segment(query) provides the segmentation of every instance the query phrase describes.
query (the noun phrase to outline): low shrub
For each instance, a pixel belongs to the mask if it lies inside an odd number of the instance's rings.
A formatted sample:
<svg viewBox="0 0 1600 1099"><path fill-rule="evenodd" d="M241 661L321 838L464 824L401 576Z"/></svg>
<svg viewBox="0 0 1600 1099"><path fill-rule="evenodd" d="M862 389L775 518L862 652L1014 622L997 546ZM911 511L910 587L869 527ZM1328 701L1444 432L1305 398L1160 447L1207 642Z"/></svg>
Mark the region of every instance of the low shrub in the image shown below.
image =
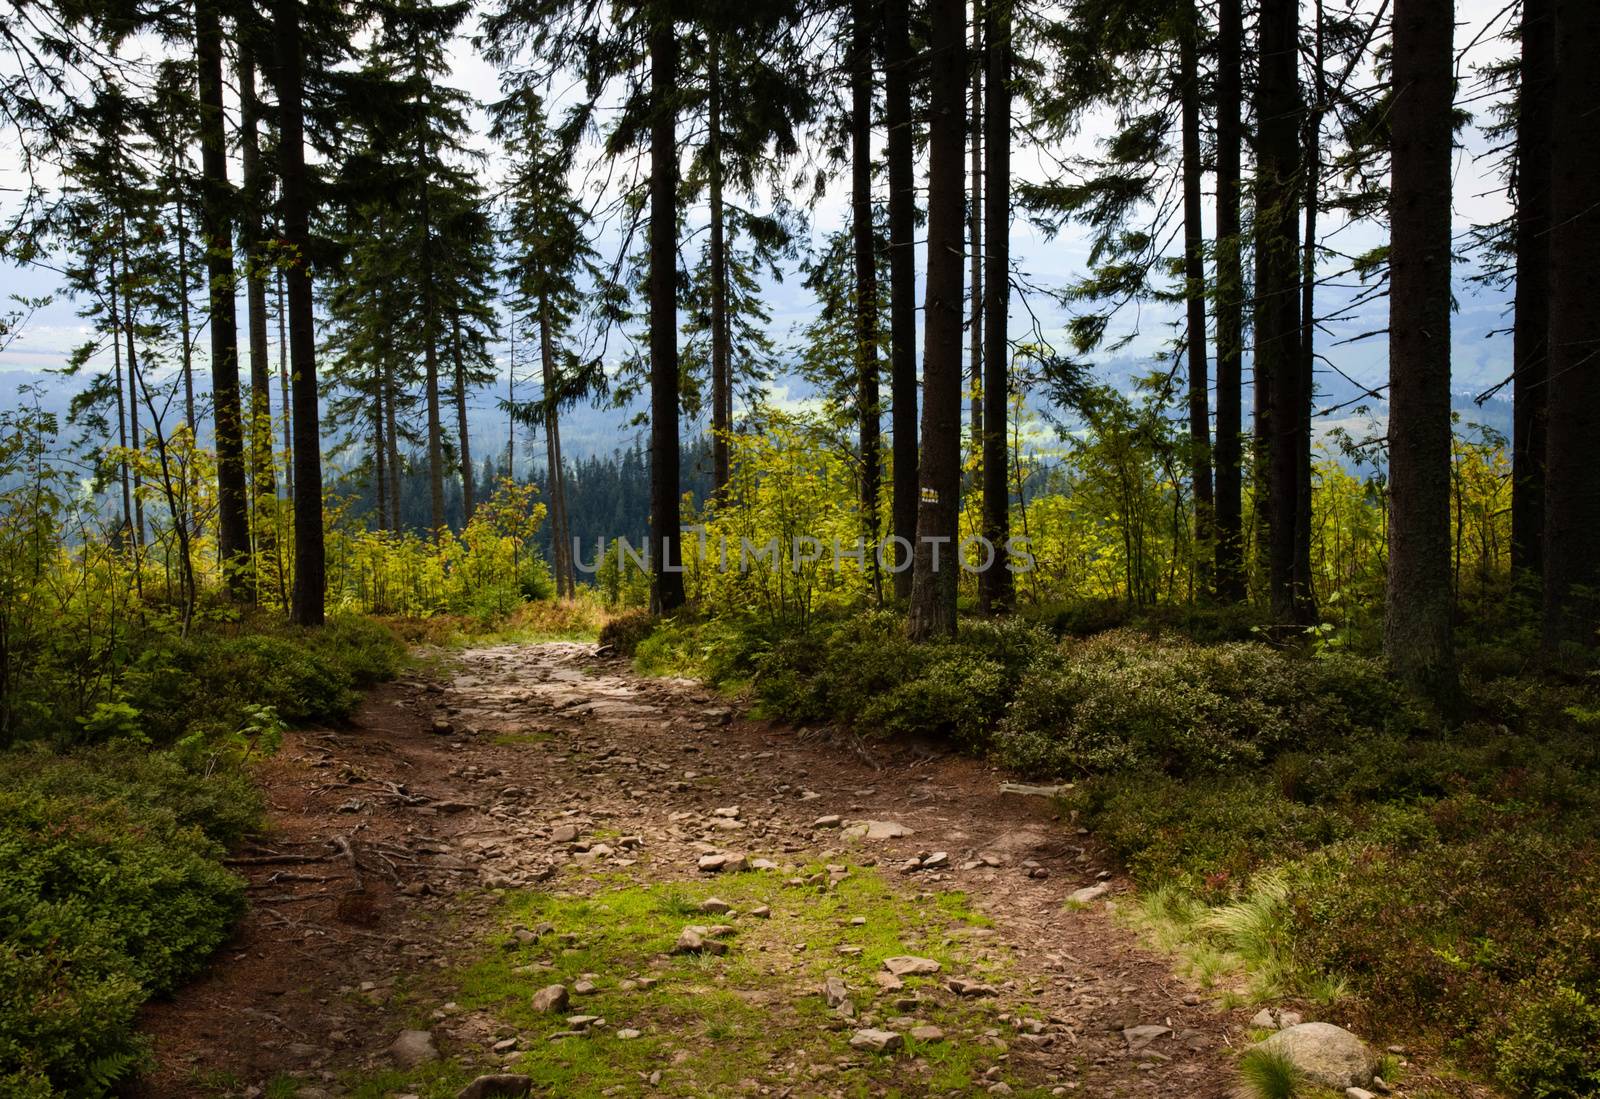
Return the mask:
<svg viewBox="0 0 1600 1099"><path fill-rule="evenodd" d="M9 1096L101 1095L143 1063L144 1049L133 1028L138 1007L151 996L170 990L200 970L244 908L243 883L220 864L224 846L258 823L260 802L243 777L221 771L207 776L187 772L171 755L123 749L87 749L59 758L39 750L19 750L0 757L0 1092Z"/></svg>
<svg viewBox="0 0 1600 1099"><path fill-rule="evenodd" d="M1420 730L1424 718L1373 662L1348 656L1301 659L1249 641L1203 646L1185 641L1163 640L1128 631L1112 631L1066 647L1060 660L1037 663L1017 687L1016 698L996 734L996 751L1003 762L1025 773L1054 776L1152 768L1178 775L1212 773L1257 767L1286 749L1327 740Z"/></svg>
<svg viewBox="0 0 1600 1099"><path fill-rule="evenodd" d="M355 615L339 615L317 630L300 630L274 623L252 622L249 632L226 633L202 631L185 638L161 635L149 638L123 675L119 688L120 721L81 722L75 744L94 743L122 739L143 739L163 747L187 738L211 739L237 733L261 707L271 707L278 717L290 724L347 717L359 700L359 690L396 674L405 649L393 632L378 622Z"/></svg>
<svg viewBox="0 0 1600 1099"><path fill-rule="evenodd" d="M1517 1094L1535 1099L1580 1099L1600 1094L1600 1003L1567 985L1555 984L1549 988L1521 988L1521 1002L1514 1008L1496 1052L1498 1060L1497 1077Z"/></svg>
<svg viewBox="0 0 1600 1099"><path fill-rule="evenodd" d="M612 648L619 656L631 657L636 653L641 643L654 632L659 621L646 609L635 609L616 614L602 627L598 639L600 646Z"/></svg>

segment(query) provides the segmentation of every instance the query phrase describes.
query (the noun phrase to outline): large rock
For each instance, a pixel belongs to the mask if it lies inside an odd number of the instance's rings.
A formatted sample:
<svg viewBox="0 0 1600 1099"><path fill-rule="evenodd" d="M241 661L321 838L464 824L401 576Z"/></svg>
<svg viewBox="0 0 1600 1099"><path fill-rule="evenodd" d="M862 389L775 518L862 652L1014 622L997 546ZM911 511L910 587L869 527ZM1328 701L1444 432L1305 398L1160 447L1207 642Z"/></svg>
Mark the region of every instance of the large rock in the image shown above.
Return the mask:
<svg viewBox="0 0 1600 1099"><path fill-rule="evenodd" d="M1310 1022L1286 1028L1261 1042L1258 1048L1275 1052L1287 1057L1310 1081L1339 1093L1350 1087L1364 1088L1371 1085L1375 1070L1375 1058L1365 1043L1355 1035L1337 1026L1321 1022Z"/></svg>
<svg viewBox="0 0 1600 1099"><path fill-rule="evenodd" d="M894 956L885 959L883 965L888 972L896 977L933 975L940 971L941 965L937 960L913 956Z"/></svg>
<svg viewBox="0 0 1600 1099"><path fill-rule="evenodd" d="M567 988L560 984L553 984L542 989L533 996L532 1007L534 1011L543 1013L564 1011L569 1004L569 996Z"/></svg>
<svg viewBox="0 0 1600 1099"><path fill-rule="evenodd" d="M903 1047L903 1037L894 1031L869 1028L855 1031L850 1040L850 1044L852 1048L878 1053L892 1052Z"/></svg>
<svg viewBox="0 0 1600 1099"><path fill-rule="evenodd" d="M478 1077L457 1093L456 1099L518 1099L531 1093L534 1081L530 1076L516 1074L492 1074Z"/></svg>
<svg viewBox="0 0 1600 1099"><path fill-rule="evenodd" d="M422 1064L438 1060L439 1056L432 1033L425 1030L407 1030L401 1032L388 1049L389 1054L396 1063L404 1068L412 1068Z"/></svg>
<svg viewBox="0 0 1600 1099"><path fill-rule="evenodd" d="M849 823L844 829L846 835L872 840L881 840L905 837L913 834L911 829L895 821L862 820Z"/></svg>

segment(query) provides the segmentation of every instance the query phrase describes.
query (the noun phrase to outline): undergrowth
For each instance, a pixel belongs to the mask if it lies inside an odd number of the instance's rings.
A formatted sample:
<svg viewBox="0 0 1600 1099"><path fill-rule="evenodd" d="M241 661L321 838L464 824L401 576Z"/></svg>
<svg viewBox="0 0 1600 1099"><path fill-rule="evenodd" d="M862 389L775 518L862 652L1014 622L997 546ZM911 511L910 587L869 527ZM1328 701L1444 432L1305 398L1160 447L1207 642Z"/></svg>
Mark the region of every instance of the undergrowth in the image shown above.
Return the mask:
<svg viewBox="0 0 1600 1099"><path fill-rule="evenodd" d="M1600 682L1581 664L1538 674L1505 647L1467 650L1468 721L1450 728L1392 683L1379 661L1332 648L1287 651L1250 639L1245 623L1202 616L1189 638L1177 622L1154 622L1096 632L1096 615L1062 611L1033 626L1023 621L963 622L958 637L921 646L908 644L895 614L867 613L784 634L758 622L687 617L640 626L637 664L654 674L693 674L745 692L761 710L799 723L844 723L867 735L942 737L1030 777L1074 779L1067 805L1127 866L1146 891L1131 919L1230 1002L1294 996L1361 1027L1420 1035L1521 1094L1546 1097L1600 1096L1600 728Z"/></svg>
<svg viewBox="0 0 1600 1099"><path fill-rule="evenodd" d="M251 616L242 622L211 621L185 637L155 621L120 640L89 706L72 706L48 667L36 669L29 721L0 756L0 1095L31 1098L106 1095L145 1064L147 1050L133 1028L137 1011L148 998L170 992L200 971L244 909L244 883L222 865L225 852L261 824L262 800L249 774L249 763L271 752L289 723L336 720L352 711L361 688L395 674L404 652L392 631L368 619L341 615L316 632L293 629L272 618Z"/></svg>

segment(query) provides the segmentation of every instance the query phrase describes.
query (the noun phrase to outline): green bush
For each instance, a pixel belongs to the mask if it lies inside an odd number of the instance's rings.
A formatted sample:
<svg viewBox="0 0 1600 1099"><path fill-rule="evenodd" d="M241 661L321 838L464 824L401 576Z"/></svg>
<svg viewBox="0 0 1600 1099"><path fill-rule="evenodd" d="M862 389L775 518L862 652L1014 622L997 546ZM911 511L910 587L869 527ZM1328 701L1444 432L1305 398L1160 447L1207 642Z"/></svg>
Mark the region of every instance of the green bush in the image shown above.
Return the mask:
<svg viewBox="0 0 1600 1099"><path fill-rule="evenodd" d="M258 823L259 800L238 775L188 773L169 756L121 748L54 757L40 751L17 751L0 758L0 1091L7 1095L99 1095L139 1066L144 1053L133 1026L139 1005L197 973L243 911L244 884L220 864L224 844Z"/></svg>
<svg viewBox="0 0 1600 1099"><path fill-rule="evenodd" d="M1600 1005L1574 988L1558 984L1547 990L1528 988L1520 990L1524 999L1512 1012L1505 1035L1497 1049L1499 1078L1518 1095L1539 1099L1582 1099L1600 1094Z"/></svg>
<svg viewBox="0 0 1600 1099"><path fill-rule="evenodd" d="M600 647L610 646L619 656L632 657L637 651L641 643L653 633L659 624L659 620L644 608L620 612L609 619L601 629L598 639Z"/></svg>
<svg viewBox="0 0 1600 1099"><path fill-rule="evenodd" d="M226 637L201 632L185 639L163 638L151 642L137 657L122 682L123 701L136 711L144 734L158 745L168 745L195 734L210 737L232 734L247 724L253 709L270 705L285 722L298 723L346 717L359 701L358 689L393 676L401 661L404 648L389 629L369 619L351 615L336 617L319 630L295 630L279 626L279 632L249 632Z"/></svg>
<svg viewBox="0 0 1600 1099"><path fill-rule="evenodd" d="M1180 775L1255 768L1289 747L1422 728L1421 715L1375 664L1355 657L1300 658L1249 641L1205 646L1181 641L1159 640L1127 631L1113 631L1067 647L1061 660L1037 663L1024 679L995 739L1001 760L1027 774L1062 775L1153 768Z"/></svg>

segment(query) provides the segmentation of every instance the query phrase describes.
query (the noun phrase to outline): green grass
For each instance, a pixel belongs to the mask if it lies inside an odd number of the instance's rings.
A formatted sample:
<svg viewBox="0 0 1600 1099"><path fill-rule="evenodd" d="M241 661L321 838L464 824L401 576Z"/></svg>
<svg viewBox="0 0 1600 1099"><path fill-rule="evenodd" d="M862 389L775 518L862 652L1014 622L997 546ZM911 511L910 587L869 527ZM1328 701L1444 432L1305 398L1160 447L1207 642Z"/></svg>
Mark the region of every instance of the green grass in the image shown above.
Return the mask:
<svg viewBox="0 0 1600 1099"><path fill-rule="evenodd" d="M963 893L904 896L872 869L855 866L833 889L787 886L785 874L752 872L684 883L639 884L614 878L581 880L591 892L508 894L495 915L496 926L470 963L434 984L398 989L393 999L406 1025L429 1025L432 1007L446 999L493 1021L494 1033L519 1036L521 1050L504 1069L532 1076L537 1092L583 1099L617 1087L632 1095L652 1072L662 1071L659 1093L670 1095L735 1094L748 1079L771 1085L806 1084L850 1095L968 1092L998 1060L999 1051L975 1040L992 1023L990 1002L958 1000L935 988L950 974L997 982L1010 971L1005 956L984 956L964 941L959 929L988 925ZM916 1018L946 1030L944 1043L908 1042L902 1053L877 1058L848 1048L854 1027L826 1006L818 991L830 973L845 978L859 1014L876 1013L880 1022L901 1013L893 1000L921 992ZM447 1061L416 1071L355 1075L346 1082L359 1099L409 1090L430 1099L449 1095L477 1074L501 1067L486 1050L446 1048ZM548 983L572 984L593 973L596 991L572 998L568 1013L604 1016L608 1026L585 1037L550 1040L566 1026L564 1017L534 1013L530 997ZM906 978L904 991L886 993L872 980L886 957L910 953L937 959L945 969L933 978ZM715 923L735 926L727 955L675 956L668 953L685 925ZM742 913L764 903L771 917L702 915L698 905L715 895ZM513 930L549 926L535 943L518 943ZM641 977L657 982L647 989L622 986ZM616 1037L622 1027L642 1031L637 1039ZM798 868L801 877L824 869L819 863ZM1018 1080L1018 1094L1033 1094Z"/></svg>
<svg viewBox="0 0 1600 1099"><path fill-rule="evenodd" d="M1259 1048L1253 1048L1246 1051L1240 1059L1239 1070L1247 1099L1306 1099L1310 1088L1303 1075L1290 1058L1282 1052Z"/></svg>

